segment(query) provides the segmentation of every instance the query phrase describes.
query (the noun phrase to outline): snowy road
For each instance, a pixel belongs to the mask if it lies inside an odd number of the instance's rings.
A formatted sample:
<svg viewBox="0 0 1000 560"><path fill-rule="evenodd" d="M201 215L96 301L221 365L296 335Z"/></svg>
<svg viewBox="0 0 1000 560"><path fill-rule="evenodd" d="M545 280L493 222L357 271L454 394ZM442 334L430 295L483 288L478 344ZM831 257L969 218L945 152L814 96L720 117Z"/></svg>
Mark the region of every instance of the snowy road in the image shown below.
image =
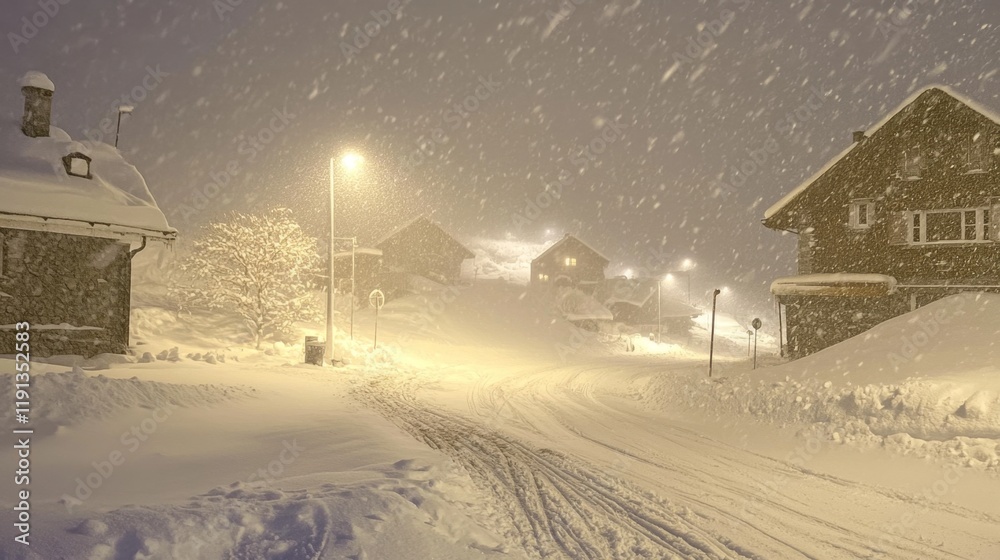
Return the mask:
<svg viewBox="0 0 1000 560"><path fill-rule="evenodd" d="M587 364L558 364L493 371L453 369L446 372L399 372L371 377L356 387L355 395L423 443L448 455L469 473L485 498L480 514L513 545L532 558L912 558L988 558L977 554L997 539L999 519L986 514L870 484L847 480L808 469L811 458L822 450L823 442L803 440L780 459L748 451L692 431L684 422L641 409L627 388L650 375L669 375L702 365L694 361L605 357L588 360Z"/></svg>

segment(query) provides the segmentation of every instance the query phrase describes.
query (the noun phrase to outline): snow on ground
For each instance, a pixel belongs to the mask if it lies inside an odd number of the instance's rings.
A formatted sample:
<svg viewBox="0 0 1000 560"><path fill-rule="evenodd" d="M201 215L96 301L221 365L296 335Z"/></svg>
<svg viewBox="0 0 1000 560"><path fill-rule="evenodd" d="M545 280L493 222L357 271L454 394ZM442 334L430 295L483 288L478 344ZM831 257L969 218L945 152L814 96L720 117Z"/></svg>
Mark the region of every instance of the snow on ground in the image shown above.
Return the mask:
<svg viewBox="0 0 1000 560"><path fill-rule="evenodd" d="M1000 473L1000 343L995 335L1000 331L1000 295L971 293L953 296L889 321L850 340L800 360L755 371L740 367L723 369L722 380L661 378L650 384L647 404L668 408L681 403L722 414L749 415L770 423L806 425L808 432L835 442L878 447Z"/></svg>
<svg viewBox="0 0 1000 560"><path fill-rule="evenodd" d="M171 309L156 289L137 289L133 325L137 357L36 364L35 413L57 428L35 436L32 468L33 546L11 548L10 503L0 504L0 558L135 559L139 558L327 559L494 558L997 558L1000 554L995 532L1000 519L995 470L981 467L942 471L946 463L912 459L905 448L840 446L826 427L876 418L871 437L892 437L896 425L937 431L951 443L977 429L996 439L989 366L995 361L993 299L967 296L959 321L943 325L906 363L890 368L877 362L902 334L940 312L934 305L811 358L784 364L774 357L773 339L758 340L765 368L749 372L745 324L723 314L717 318L716 379L707 383L707 326L701 318L689 337L658 344L647 338L581 331L517 284L481 280L462 286L427 285L420 293L388 302L378 317L378 351L371 350L375 319L370 309L356 312L352 344L346 315L340 315L342 355L350 365L335 370L302 365L302 342L274 343L255 351L233 319ZM910 397L927 383L927 395L953 394L932 410L951 411L950 432L922 416L933 412ZM878 409L874 394L884 386L908 388L892 411ZM874 395L854 409L842 407L846 395ZM137 359L146 352L168 358L144 363ZM320 332L322 324L304 324L303 334ZM946 299L938 308L955 309L960 304ZM0 461L13 461L13 451L4 449Z"/></svg>
<svg viewBox="0 0 1000 560"><path fill-rule="evenodd" d="M484 279L501 279L526 286L530 279L530 265L532 260L543 252L550 243L503 239L475 238L468 241L466 245L476 256L475 263L476 272L472 276Z"/></svg>

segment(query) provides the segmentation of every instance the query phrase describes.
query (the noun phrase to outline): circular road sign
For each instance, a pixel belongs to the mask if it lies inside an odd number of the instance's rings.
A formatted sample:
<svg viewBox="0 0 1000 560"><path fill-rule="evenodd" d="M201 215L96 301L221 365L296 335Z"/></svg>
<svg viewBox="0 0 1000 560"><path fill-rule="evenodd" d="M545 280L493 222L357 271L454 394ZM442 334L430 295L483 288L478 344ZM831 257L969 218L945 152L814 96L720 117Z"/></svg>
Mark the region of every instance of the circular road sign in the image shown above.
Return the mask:
<svg viewBox="0 0 1000 560"><path fill-rule="evenodd" d="M375 289L370 293L369 297L369 301L371 305L377 309L380 309L384 305L385 299L384 293L380 289Z"/></svg>
<svg viewBox="0 0 1000 560"><path fill-rule="evenodd" d="M755 318L752 322L752 326L755 330L759 330L762 326L762 322L759 318Z"/></svg>

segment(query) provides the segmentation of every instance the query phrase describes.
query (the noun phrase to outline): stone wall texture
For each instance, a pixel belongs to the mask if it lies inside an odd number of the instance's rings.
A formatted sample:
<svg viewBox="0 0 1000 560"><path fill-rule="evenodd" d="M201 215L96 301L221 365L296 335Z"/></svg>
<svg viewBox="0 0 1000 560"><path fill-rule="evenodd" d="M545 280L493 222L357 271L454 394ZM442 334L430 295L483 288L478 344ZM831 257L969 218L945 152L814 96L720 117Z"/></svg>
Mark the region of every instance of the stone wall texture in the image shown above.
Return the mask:
<svg viewBox="0 0 1000 560"><path fill-rule="evenodd" d="M24 321L30 322L33 327L67 324L76 327L97 327L89 330L32 328L31 351L33 356L72 354L90 357L100 353L126 353L128 349L131 273L129 245L115 240L53 233L0 228L2 247L2 274L0 284L0 327L0 354L14 354L14 331L9 325Z"/></svg>

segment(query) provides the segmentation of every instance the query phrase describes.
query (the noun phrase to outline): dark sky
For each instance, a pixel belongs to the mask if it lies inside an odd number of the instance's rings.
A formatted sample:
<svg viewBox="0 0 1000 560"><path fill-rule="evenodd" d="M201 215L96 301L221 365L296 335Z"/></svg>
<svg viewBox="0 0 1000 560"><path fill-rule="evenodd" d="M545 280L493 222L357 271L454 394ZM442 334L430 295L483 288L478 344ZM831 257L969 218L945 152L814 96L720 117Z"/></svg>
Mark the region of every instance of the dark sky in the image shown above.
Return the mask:
<svg viewBox="0 0 1000 560"><path fill-rule="evenodd" d="M613 259L611 274L630 266L670 266L686 256L698 261L700 275L765 300L767 281L794 270L794 239L762 228L762 211L848 145L853 130L869 127L916 89L932 83L945 83L991 107L1000 108L997 52L1000 3L994 1L860 1L664 0L412 1L390 19L378 14L396 3L383 0L265 2L258 0L69 0L50 18L37 0L3 0L0 102L6 113L19 115L21 102L15 80L27 70L43 70L56 83L55 122L75 137L96 134L118 98L130 98L136 113L123 124L122 150L146 177L155 198L182 235L226 212L280 205L291 207L316 236L327 221L328 157L351 147L369 159L364 173L338 182L338 233L370 238L423 211L460 235L539 239L545 230L578 233ZM770 141L774 152L736 187L720 190L718 183ZM531 200L552 201L537 215L524 213ZM203 211L184 211L199 204L198 192L214 194ZM359 27L378 33L366 43L355 42ZM427 152L419 163L407 158L422 142ZM541 194L561 177L572 181L548 195ZM33 35L24 18L45 22Z"/></svg>

